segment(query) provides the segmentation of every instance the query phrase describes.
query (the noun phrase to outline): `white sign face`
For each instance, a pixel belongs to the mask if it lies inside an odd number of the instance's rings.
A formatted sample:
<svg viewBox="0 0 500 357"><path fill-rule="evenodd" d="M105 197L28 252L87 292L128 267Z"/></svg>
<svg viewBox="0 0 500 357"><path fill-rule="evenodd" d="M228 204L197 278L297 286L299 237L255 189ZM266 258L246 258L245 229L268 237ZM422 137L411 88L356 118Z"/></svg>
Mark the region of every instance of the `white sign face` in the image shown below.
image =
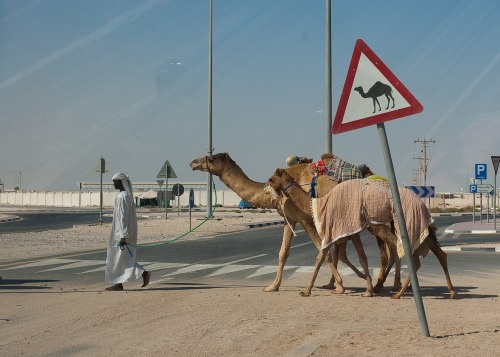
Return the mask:
<svg viewBox="0 0 500 357"><path fill-rule="evenodd" d="M386 113L397 110L410 107L410 105L398 91L391 85L389 81L362 52L353 83L353 90L350 95L347 104L342 123L346 123L362 119L382 113Z"/></svg>

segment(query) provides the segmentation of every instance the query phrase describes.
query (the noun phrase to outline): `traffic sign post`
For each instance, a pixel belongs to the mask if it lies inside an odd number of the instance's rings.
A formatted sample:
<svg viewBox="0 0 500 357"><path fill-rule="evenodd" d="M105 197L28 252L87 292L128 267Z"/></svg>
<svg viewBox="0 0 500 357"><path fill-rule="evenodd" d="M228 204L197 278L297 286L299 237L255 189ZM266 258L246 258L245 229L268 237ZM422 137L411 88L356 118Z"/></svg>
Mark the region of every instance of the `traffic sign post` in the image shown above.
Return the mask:
<svg viewBox="0 0 500 357"><path fill-rule="evenodd" d="M167 210L168 212L168 178L177 178L177 176L174 171L168 160L166 160L164 164L161 168L157 176L158 179L165 178L165 199L164 197L165 205L165 219L167 219L168 215Z"/></svg>
<svg viewBox="0 0 500 357"><path fill-rule="evenodd" d="M194 207L194 192L193 188L191 188L189 194L189 214L190 220L189 218L190 224L190 232L191 230L191 214L192 210Z"/></svg>
<svg viewBox="0 0 500 357"><path fill-rule="evenodd" d="M395 209L397 216L404 249L410 273L411 285L415 300L420 323L424 336L430 336L422 300L411 249L396 178L385 129L384 122L421 112L424 108L418 101L370 48L360 38L356 42L338 108L332 128L332 132L336 134L376 124L380 139L385 161ZM385 108L383 111L377 97L388 100L383 104ZM365 98L372 98L371 102ZM366 94L363 89L367 89Z"/></svg>
<svg viewBox="0 0 500 357"><path fill-rule="evenodd" d="M184 186L181 184L175 184L172 188L172 193L177 196L177 203L178 217L180 214L180 197L184 192Z"/></svg>
<svg viewBox="0 0 500 357"><path fill-rule="evenodd" d="M497 173L500 162L500 156L491 156L492 161L494 168L494 174L495 172L494 179L494 189L493 198L494 218L494 229L496 232L496 210L497 206L496 205L497 201L496 197L497 195Z"/></svg>

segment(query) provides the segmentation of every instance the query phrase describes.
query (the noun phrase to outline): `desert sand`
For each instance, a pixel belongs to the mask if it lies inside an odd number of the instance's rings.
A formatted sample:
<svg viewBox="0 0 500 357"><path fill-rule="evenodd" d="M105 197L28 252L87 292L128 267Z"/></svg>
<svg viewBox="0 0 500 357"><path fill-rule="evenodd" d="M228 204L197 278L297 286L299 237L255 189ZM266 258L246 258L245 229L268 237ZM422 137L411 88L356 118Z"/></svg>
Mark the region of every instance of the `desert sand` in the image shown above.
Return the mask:
<svg viewBox="0 0 500 357"><path fill-rule="evenodd" d="M452 280L458 292L458 298L450 301L443 277L434 278L418 275L431 337L424 337L411 292L399 300L390 300L388 288L373 298L362 298L359 293L365 289L362 279L348 279L348 290L343 295L332 295L330 291L314 288L312 296L305 298L298 295L309 278L309 274L301 274L283 284L279 292L263 293L263 286L253 286L246 281L215 281L210 286L152 285L145 289L131 288L122 292L103 292L104 284L94 286L70 285L62 281L43 291L18 288L0 280L0 351L2 356L110 356L331 356L500 356L500 286L497 275L452 274ZM111 228L108 224L23 234L0 234L0 269L14 259L34 258L49 254L71 253L83 249L102 249ZM224 214L224 219L209 221L186 239L197 239L208 234L248 229L248 223L281 220L277 213L216 212L216 217ZM161 241L185 232L189 227L188 218L172 216L169 220L154 218L139 220L140 243ZM323 268L317 281L324 282L328 280L328 270Z"/></svg>

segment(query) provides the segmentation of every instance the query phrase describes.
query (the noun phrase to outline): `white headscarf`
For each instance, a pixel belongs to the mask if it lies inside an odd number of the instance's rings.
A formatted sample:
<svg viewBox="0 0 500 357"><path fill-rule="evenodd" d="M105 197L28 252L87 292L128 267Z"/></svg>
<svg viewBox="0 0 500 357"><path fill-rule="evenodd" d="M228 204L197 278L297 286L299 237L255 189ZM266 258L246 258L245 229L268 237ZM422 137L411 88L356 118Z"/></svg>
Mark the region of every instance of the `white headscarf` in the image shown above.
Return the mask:
<svg viewBox="0 0 500 357"><path fill-rule="evenodd" d="M132 185L130 180L128 176L124 173L120 172L113 175L112 180L121 180L121 181L126 192L132 197L133 197Z"/></svg>

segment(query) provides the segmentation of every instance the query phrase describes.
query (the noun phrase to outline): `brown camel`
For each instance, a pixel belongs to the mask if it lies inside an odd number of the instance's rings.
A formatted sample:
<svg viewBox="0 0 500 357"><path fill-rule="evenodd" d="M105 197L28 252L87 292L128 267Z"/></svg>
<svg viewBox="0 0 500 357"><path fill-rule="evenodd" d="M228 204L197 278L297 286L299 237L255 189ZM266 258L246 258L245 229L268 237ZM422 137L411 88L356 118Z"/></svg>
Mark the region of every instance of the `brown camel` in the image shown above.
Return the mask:
<svg viewBox="0 0 500 357"><path fill-rule="evenodd" d="M269 183L273 189L281 192L293 202L295 208L305 214L310 214L315 222L316 229L324 234L321 250L316 259L315 271L306 289L302 292L302 296L309 296L320 268L330 247L331 242L345 230L351 231L357 228L361 229L374 222L388 222L393 215L392 207L388 193L388 187L386 183L374 180L352 180L340 183L325 196L317 199L311 199L285 170L278 169L269 181ZM399 188L403 206L403 212L406 217L406 223L413 252L413 256L416 271L421 266L419 256L425 257L430 250L436 255L444 271L451 300L456 296L456 292L451 282L447 265L447 255L440 247L435 234L435 227L427 208L413 192L403 188ZM390 298L400 299L410 282L409 275L400 290ZM380 224L387 235L393 237L387 240L396 244L399 242L386 225ZM339 197L350 197L339 205ZM342 223L339 223L339 217L343 217ZM333 228L338 222L339 227Z"/></svg>
<svg viewBox="0 0 500 357"><path fill-rule="evenodd" d="M281 248L279 254L279 261L277 273L273 283L266 287L264 291L278 291L281 283L283 269L290 252L291 241L294 228L297 222L302 225L319 250L321 240L317 233L310 216L298 213L294 216L289 215L287 211L288 202L280 200L274 201L263 190L264 184L250 180L237 164L233 161L227 153L220 153L212 156L202 156L192 161L190 165L192 169L211 173L219 177L224 184L233 190L244 200L260 208L275 208L285 218L285 222ZM309 185L311 181L313 173L309 165L299 164L288 169L298 182ZM359 277L367 278L348 261L345 248L346 241L338 243L339 249L334 249L335 262L339 259L350 267ZM318 179L318 194L323 195L337 183L321 175ZM333 292L341 294L344 290L340 276L335 276L336 266L332 262L329 254L327 258L338 285ZM353 237L353 244L360 245L360 239L358 235ZM323 288L333 288L333 280ZM383 283L380 279L378 284L381 288ZM382 273L386 269L381 269Z"/></svg>
<svg viewBox="0 0 500 357"><path fill-rule="evenodd" d="M373 102L373 106L374 108L373 113L377 112L376 111L376 103L378 106L380 112L381 108L378 99L379 96L385 95L388 101L387 105L385 109L388 110L390 103L391 98L393 103L392 108L395 106L394 99L392 95L392 88L388 85L384 84L379 81L377 81L368 91L366 94L361 86L355 87L354 90L359 92L360 95L364 98L372 98Z"/></svg>

